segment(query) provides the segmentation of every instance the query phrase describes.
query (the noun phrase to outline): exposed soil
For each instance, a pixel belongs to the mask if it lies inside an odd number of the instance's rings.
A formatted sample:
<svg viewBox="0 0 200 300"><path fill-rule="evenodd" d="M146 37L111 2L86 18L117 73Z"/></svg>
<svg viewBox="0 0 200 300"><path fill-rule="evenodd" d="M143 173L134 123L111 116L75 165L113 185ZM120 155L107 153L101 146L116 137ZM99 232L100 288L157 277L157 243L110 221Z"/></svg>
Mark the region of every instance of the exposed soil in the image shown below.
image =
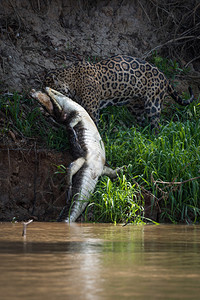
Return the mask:
<svg viewBox="0 0 200 300"><path fill-rule="evenodd" d="M59 174L55 176L56 166L63 163L68 164L71 160L69 153L59 153L36 149L32 147L25 149L19 145L19 147L13 144L6 147L5 146L0 148L0 187L1 191L0 200L0 209L1 213L0 220L5 221L12 220L14 217L18 220L27 219L31 217L36 216L39 221L55 220L66 202L66 187L64 183L64 178Z"/></svg>
<svg viewBox="0 0 200 300"><path fill-rule="evenodd" d="M2 74L2 91L15 90L20 91L34 87L40 87L42 80L42 75L44 71L68 64L78 59L85 57L94 60L102 57L109 56L120 53L129 53L140 57L142 52L155 45L156 41L156 37L152 32L152 28L143 22L138 10L138 6L128 4L119 6L118 1L111 1L110 5L106 5L107 1L94 1L93 5L88 1L63 1L59 0L51 1L32 1L24 0L22 1L1 1L0 5L2 30L1 35L0 49L1 65L0 74ZM145 33L149 43L139 37Z"/></svg>
<svg viewBox="0 0 200 300"><path fill-rule="evenodd" d="M200 83L199 75L200 69L200 62L198 57L200 49L199 41L196 37L199 22L200 8L194 0L189 5L187 1L166 1L165 5L160 1L148 1L144 0L138 1L99 1L25 0L1 0L0 5L0 94L16 91L20 93L28 92L32 88L37 89L41 88L44 73L48 70L68 65L79 59L85 58L94 62L102 58L117 54L127 54L139 57L147 57L151 49L162 49L161 45L172 39L176 40L178 36L187 37L187 25L191 24L190 31L191 39L180 40L176 43L168 43L163 49L164 53L181 54L178 60L184 64L189 63L191 70L191 76L187 78L186 85L192 84L197 97L199 93ZM34 214L40 220L51 220L57 216L65 200L65 187L60 177L55 175L55 165L63 164L67 165L71 160L70 152L58 153L36 148L37 143L31 144L27 141L21 142L15 140L10 132L9 143L4 141L0 146L0 185L1 189L0 202L0 220L10 220L14 217L20 219L27 218ZM180 85L180 90L185 85Z"/></svg>

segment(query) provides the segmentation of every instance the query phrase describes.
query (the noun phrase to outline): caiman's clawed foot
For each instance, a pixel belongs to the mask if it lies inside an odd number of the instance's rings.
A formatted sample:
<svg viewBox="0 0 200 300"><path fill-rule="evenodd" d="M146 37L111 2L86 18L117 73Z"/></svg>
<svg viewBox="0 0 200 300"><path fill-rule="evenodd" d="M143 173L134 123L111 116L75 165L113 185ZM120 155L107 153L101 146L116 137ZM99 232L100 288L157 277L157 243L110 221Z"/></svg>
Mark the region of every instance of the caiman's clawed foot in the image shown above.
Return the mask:
<svg viewBox="0 0 200 300"><path fill-rule="evenodd" d="M67 213L67 205L65 205L61 211L56 221L59 222L61 222L65 217ZM72 192L72 185L70 185L68 189L66 203L70 203L69 202L71 198Z"/></svg>
<svg viewBox="0 0 200 300"><path fill-rule="evenodd" d="M105 175L111 178L112 179L116 178L120 172L124 170L124 169L128 167L126 166L119 167L113 170L112 168L105 166L104 166L102 175Z"/></svg>
<svg viewBox="0 0 200 300"><path fill-rule="evenodd" d="M65 217L67 212L67 205L65 205L59 215L57 219L57 223L58 222L62 221ZM67 198L66 196L67 200L66 198L66 204L69 203L72 195L72 181L71 184L68 185Z"/></svg>
<svg viewBox="0 0 200 300"><path fill-rule="evenodd" d="M64 206L58 217L56 221L59 222L61 222L63 219L63 217L66 213L67 208L68 207Z"/></svg>

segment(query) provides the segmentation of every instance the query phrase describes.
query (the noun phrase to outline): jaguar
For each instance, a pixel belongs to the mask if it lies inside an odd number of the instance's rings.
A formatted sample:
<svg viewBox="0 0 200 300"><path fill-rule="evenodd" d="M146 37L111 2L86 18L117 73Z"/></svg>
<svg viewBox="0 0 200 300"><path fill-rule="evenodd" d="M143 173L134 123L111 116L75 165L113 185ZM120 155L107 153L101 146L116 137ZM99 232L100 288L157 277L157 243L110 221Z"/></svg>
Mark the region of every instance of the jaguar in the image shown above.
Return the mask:
<svg viewBox="0 0 200 300"><path fill-rule="evenodd" d="M188 105L193 101L194 97L191 87L188 88L190 96L188 100L183 100L178 94L173 86L163 73L157 67L150 63L141 59L125 55L117 55L93 64L86 61L80 61L69 67L56 69L46 74L44 81L44 86L52 88L70 97L84 107L96 124L98 124L99 116L99 110L110 105L126 105L131 113L136 116L136 120L140 125L144 125L145 118L148 118L152 128L159 127L160 115L164 98L168 95L172 97L179 105Z"/></svg>

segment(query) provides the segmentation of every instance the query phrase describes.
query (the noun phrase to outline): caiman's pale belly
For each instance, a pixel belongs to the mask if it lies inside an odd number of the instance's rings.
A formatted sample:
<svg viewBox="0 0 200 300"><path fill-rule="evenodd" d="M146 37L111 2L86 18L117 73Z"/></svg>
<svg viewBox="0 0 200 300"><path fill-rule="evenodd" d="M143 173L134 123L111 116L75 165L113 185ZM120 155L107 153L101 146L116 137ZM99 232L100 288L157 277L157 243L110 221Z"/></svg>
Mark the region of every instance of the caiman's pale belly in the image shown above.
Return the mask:
<svg viewBox="0 0 200 300"><path fill-rule="evenodd" d="M84 122L84 129L85 127L84 136L84 143L87 149L87 153L86 160L88 167L95 170L95 172L99 177L102 173L103 169L106 160L105 149L103 141L94 123L88 122ZM86 129L89 128L88 130Z"/></svg>

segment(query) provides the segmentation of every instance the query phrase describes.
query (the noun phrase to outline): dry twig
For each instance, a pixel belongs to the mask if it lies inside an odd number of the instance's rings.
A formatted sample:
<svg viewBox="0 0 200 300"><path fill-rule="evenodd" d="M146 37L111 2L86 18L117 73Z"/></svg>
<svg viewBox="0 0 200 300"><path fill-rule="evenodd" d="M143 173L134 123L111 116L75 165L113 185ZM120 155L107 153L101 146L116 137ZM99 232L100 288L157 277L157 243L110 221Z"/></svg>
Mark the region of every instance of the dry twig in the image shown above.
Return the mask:
<svg viewBox="0 0 200 300"><path fill-rule="evenodd" d="M163 191L165 190L167 186L172 188L171 191L176 191L177 189L177 188L186 183L189 182L199 179L200 179L200 176L199 176L192 178L186 180L181 182L179 181L180 182L175 181L177 177L177 175L172 182L169 182L160 180L156 180L153 178L153 174L151 174L151 180L154 185L156 188L161 194L162 196L158 199L159 203L162 199L167 200L169 196L169 192ZM162 189L160 188L158 184L162 184L167 185Z"/></svg>
<svg viewBox="0 0 200 300"><path fill-rule="evenodd" d="M33 219L32 219L27 222L23 222L23 229L22 236L26 237L27 227L32 221L33 223Z"/></svg>

